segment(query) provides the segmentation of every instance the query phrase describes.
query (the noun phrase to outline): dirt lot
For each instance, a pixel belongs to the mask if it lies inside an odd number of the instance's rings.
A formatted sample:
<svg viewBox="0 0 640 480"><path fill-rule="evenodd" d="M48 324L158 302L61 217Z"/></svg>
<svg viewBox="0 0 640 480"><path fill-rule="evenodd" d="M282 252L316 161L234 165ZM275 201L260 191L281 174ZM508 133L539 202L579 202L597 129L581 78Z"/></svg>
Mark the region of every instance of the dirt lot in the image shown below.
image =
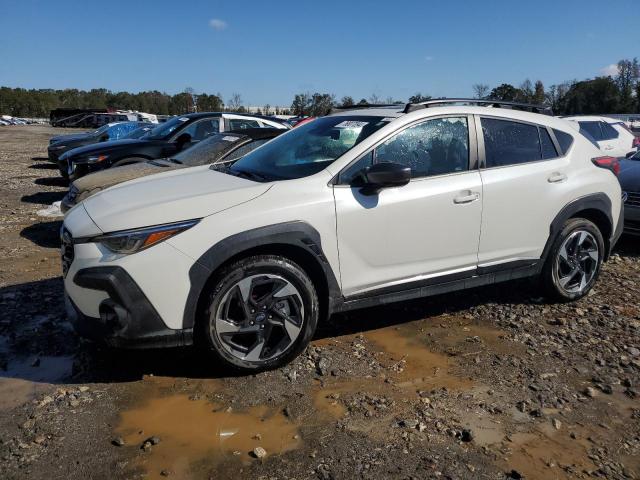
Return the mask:
<svg viewBox="0 0 640 480"><path fill-rule="evenodd" d="M188 350L131 352L101 349L76 337L64 317L58 250L59 219L38 216L37 212L63 196L66 186L44 157L48 138L60 129L33 127L0 127L0 318L0 479L202 478L329 479L372 478L484 478L489 479L640 478L640 246L638 240L623 239L592 293L575 304L547 304L529 282L506 284L333 317L306 352L285 369L237 378Z"/></svg>

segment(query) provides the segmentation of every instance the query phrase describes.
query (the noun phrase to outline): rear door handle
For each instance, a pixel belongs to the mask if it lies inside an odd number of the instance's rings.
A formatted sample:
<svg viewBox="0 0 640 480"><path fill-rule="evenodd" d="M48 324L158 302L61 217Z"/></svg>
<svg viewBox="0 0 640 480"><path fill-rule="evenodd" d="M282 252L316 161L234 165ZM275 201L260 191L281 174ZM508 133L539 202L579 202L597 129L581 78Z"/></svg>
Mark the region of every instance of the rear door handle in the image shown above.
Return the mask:
<svg viewBox="0 0 640 480"><path fill-rule="evenodd" d="M462 193L461 191L462 195L457 196L453 199L454 204L465 204L470 203L479 199L481 195L477 192L467 191L463 192Z"/></svg>
<svg viewBox="0 0 640 480"><path fill-rule="evenodd" d="M548 182L551 183L561 183L567 180L567 176L565 174L558 172L553 172L548 178Z"/></svg>

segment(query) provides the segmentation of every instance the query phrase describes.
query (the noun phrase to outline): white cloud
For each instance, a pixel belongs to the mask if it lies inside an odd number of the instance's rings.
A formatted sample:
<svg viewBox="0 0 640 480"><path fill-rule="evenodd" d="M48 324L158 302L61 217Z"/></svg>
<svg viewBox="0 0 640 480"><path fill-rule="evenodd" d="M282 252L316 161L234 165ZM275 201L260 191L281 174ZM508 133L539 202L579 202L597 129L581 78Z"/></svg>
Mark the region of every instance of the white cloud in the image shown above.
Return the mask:
<svg viewBox="0 0 640 480"><path fill-rule="evenodd" d="M618 68L617 64L611 64L607 66L600 69L600 73L606 76L616 76L618 73Z"/></svg>
<svg viewBox="0 0 640 480"><path fill-rule="evenodd" d="M209 24L214 30L219 31L226 29L228 25L227 24L226 22L220 19L214 18L209 21Z"/></svg>
<svg viewBox="0 0 640 480"><path fill-rule="evenodd" d="M429 62L435 59L434 58L434 57L429 55L424 57L425 61Z"/></svg>

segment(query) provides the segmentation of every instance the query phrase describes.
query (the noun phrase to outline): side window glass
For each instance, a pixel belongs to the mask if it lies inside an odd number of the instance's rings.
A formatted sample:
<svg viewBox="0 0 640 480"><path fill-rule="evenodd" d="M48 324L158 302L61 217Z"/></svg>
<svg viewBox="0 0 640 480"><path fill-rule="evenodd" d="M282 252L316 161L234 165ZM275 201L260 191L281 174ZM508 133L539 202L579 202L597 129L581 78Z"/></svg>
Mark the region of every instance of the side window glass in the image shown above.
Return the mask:
<svg viewBox="0 0 640 480"><path fill-rule="evenodd" d="M554 129L553 131L560 146L563 155L567 153L573 142L573 138L570 134Z"/></svg>
<svg viewBox="0 0 640 480"><path fill-rule="evenodd" d="M540 139L537 126L512 121L486 118L482 118L481 121L485 147L486 168L514 165L541 160L541 153Z"/></svg>
<svg viewBox="0 0 640 480"><path fill-rule="evenodd" d="M600 141L604 139L602 133L600 122L592 121L584 121L579 123L581 133L585 130L595 141Z"/></svg>
<svg viewBox="0 0 640 480"><path fill-rule="evenodd" d="M237 149L232 152L221 160L223 162L228 162L235 161L242 157L256 148L265 143L269 139L263 139L261 140L256 140L244 145Z"/></svg>
<svg viewBox="0 0 640 480"><path fill-rule="evenodd" d="M469 146L467 117L448 117L437 119L429 120L405 129L376 148L375 153L375 163L393 162L411 167L412 178L416 178L464 171L468 169L469 159Z"/></svg>
<svg viewBox="0 0 640 480"><path fill-rule="evenodd" d="M219 133L218 122L220 121L217 119L204 119L195 122L182 131L181 130L180 135L185 133L191 135L191 141L198 141L202 140L210 135L214 134Z"/></svg>
<svg viewBox="0 0 640 480"><path fill-rule="evenodd" d="M600 122L604 140L611 140L617 138L618 138L619 134L617 130L609 124L606 122Z"/></svg>
<svg viewBox="0 0 640 480"><path fill-rule="evenodd" d="M244 129L249 128L260 128L260 124L256 120L238 119L229 119L230 130Z"/></svg>
<svg viewBox="0 0 640 480"><path fill-rule="evenodd" d="M542 159L550 159L558 157L558 153L557 152L554 144L546 128L542 127L539 127L540 136L542 152Z"/></svg>

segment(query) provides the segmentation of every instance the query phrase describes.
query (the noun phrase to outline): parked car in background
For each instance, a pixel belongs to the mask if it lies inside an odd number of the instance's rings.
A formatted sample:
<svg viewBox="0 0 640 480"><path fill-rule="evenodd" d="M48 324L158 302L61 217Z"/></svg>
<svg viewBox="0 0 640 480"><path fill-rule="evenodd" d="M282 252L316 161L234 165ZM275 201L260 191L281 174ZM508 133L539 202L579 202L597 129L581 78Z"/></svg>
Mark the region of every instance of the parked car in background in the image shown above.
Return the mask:
<svg viewBox="0 0 640 480"><path fill-rule="evenodd" d="M618 177L625 197L624 206L624 232L628 234L640 236L640 152L636 152L632 157L619 159L620 163L620 172Z"/></svg>
<svg viewBox="0 0 640 480"><path fill-rule="evenodd" d="M231 113L203 112L174 117L166 122L158 125L152 131L137 139L126 139L83 147L68 151L60 157L58 163L61 173L72 180L79 178L87 174L115 166L120 166L160 158L170 157L202 140L210 135L227 131L254 128L273 128L285 130L291 128L283 122L279 122L266 117Z"/></svg>
<svg viewBox="0 0 640 480"><path fill-rule="evenodd" d="M156 124L146 123L145 122L144 126L138 128L130 132L130 133L123 137L123 138L128 139L135 139L140 138L147 134L157 126Z"/></svg>
<svg viewBox="0 0 640 480"><path fill-rule="evenodd" d="M147 122L119 122L107 124L93 131L75 134L55 136L50 139L48 149L48 157L51 162L57 163L61 155L68 151L78 147L123 138L133 131L144 126L154 125Z"/></svg>
<svg viewBox="0 0 640 480"><path fill-rule="evenodd" d="M569 117L562 117L578 127L580 133L587 132L597 143L599 148L608 155L619 157L623 157L627 155L631 152L637 151L640 146L640 138L636 137L629 129L624 122L618 119L600 116L573 116Z"/></svg>
<svg viewBox="0 0 640 480"><path fill-rule="evenodd" d="M286 131L282 129L262 128L252 128L211 135L189 149L181 151L172 158L152 160L131 164L96 172L78 179L71 183L68 193L61 202L61 208L64 213L81 201L111 186L130 180L167 171L210 164L218 166L227 166L234 162L251 151Z"/></svg>
<svg viewBox="0 0 640 480"><path fill-rule="evenodd" d="M622 193L616 176L617 159L607 156L563 120L518 109L540 108L495 101L442 99L404 106L345 111L317 119L292 130L242 157L227 169L195 167L133 180L93 195L65 215L62 231L62 262L68 317L80 334L117 346L140 347L188 345L195 341L211 352L216 361L246 372L283 365L301 352L312 338L319 322L335 313L525 277L537 277L550 297L563 301L578 300L590 291L621 232Z"/></svg>
<svg viewBox="0 0 640 480"><path fill-rule="evenodd" d="M293 124L293 127L299 127L316 119L318 117L307 117L300 120Z"/></svg>

